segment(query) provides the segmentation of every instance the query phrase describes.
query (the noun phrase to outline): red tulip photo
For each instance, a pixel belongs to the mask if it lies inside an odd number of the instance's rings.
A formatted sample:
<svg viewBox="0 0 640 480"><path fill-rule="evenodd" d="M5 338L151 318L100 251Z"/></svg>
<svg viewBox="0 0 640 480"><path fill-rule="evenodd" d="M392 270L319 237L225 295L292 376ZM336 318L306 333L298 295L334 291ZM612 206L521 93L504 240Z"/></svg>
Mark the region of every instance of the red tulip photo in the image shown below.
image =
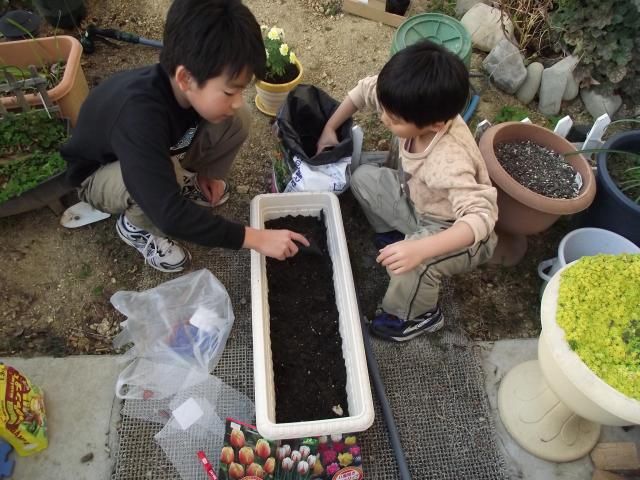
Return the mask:
<svg viewBox="0 0 640 480"><path fill-rule="evenodd" d="M243 466L237 463L231 463L229 467L229 476L234 479L239 480L243 477L244 477L245 471Z"/></svg>
<svg viewBox="0 0 640 480"><path fill-rule="evenodd" d="M271 448L269 444L266 440L262 439L259 439L256 444L255 449L256 454L260 457L264 459L268 457L271 453Z"/></svg>
<svg viewBox="0 0 640 480"><path fill-rule="evenodd" d="M254 453L252 448L248 446L244 446L246 447L241 448L238 455L238 458L241 464L246 465L252 464L254 461Z"/></svg>
<svg viewBox="0 0 640 480"><path fill-rule="evenodd" d="M249 476L254 476L258 477L263 478L265 473L263 469L259 464L253 463L247 467L246 474Z"/></svg>
<svg viewBox="0 0 640 480"><path fill-rule="evenodd" d="M269 457L264 464L263 468L265 472L269 474L273 474L275 467L275 460L273 457Z"/></svg>
<svg viewBox="0 0 640 480"><path fill-rule="evenodd" d="M230 435L230 443L233 447L237 448L241 448L243 447L245 443L245 439L244 434L240 429L233 429Z"/></svg>
<svg viewBox="0 0 640 480"><path fill-rule="evenodd" d="M230 447L227 446L222 449L220 457L220 461L225 464L229 465L230 464L235 461L234 454L234 450Z"/></svg>

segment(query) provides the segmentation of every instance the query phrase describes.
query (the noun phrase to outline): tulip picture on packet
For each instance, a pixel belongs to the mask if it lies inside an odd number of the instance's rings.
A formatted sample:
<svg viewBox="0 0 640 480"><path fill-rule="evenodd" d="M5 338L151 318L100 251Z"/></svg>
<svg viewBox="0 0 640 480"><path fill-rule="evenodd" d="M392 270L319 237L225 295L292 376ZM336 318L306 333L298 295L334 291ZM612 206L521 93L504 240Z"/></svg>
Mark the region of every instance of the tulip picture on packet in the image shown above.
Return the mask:
<svg viewBox="0 0 640 480"><path fill-rule="evenodd" d="M228 418L226 424L225 443L220 455L220 465L218 476L220 480L255 480L259 479L270 480L360 480L364 478L362 467L362 452L355 435L337 435L285 440L274 442L260 436L255 427L233 419Z"/></svg>

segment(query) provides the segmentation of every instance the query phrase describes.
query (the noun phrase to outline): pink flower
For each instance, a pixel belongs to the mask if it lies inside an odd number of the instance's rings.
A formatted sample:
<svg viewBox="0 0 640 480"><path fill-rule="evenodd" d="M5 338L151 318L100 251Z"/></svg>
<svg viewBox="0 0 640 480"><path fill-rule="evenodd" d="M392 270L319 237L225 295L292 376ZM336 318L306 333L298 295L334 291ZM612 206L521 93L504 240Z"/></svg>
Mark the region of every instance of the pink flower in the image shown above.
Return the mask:
<svg viewBox="0 0 640 480"><path fill-rule="evenodd" d="M329 450L330 447L329 447L328 443L324 442L326 443L320 443L318 447L318 451L321 453L326 451Z"/></svg>
<svg viewBox="0 0 640 480"><path fill-rule="evenodd" d="M333 445L333 449L337 452L339 453L344 451L345 450L345 446L343 442L334 442Z"/></svg>
<svg viewBox="0 0 640 480"><path fill-rule="evenodd" d="M336 473L339 469L340 468L338 464L336 463L331 463L331 464L327 466L326 471L329 476L331 476Z"/></svg>
<svg viewBox="0 0 640 480"><path fill-rule="evenodd" d="M337 453L333 450L328 450L324 452L322 452L322 460L323 464L327 465L328 464L335 461L337 457Z"/></svg>
<svg viewBox="0 0 640 480"><path fill-rule="evenodd" d="M360 455L361 451L361 448L358 446L354 446L349 449L349 453L351 453L354 457Z"/></svg>

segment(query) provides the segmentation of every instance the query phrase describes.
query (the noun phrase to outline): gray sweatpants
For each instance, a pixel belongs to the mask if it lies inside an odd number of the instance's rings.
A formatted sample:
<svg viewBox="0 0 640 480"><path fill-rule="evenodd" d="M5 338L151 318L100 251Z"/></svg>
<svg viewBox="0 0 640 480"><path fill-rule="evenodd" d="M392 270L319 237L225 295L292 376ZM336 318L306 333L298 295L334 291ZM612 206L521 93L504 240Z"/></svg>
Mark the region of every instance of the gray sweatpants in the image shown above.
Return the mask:
<svg viewBox="0 0 640 480"><path fill-rule="evenodd" d="M471 270L491 259L498 237L492 232L487 238L470 247L441 256L429 259L411 271L403 274L394 274L387 270L390 280L382 305L383 310L402 319L410 320L432 309L437 305L442 278ZM365 164L358 167L353 173L351 179L351 189L375 232L380 233L395 230L404 233L407 239L415 239L435 234L448 228L451 224L428 218L417 218L411 205L402 190L397 170Z"/></svg>
<svg viewBox="0 0 640 480"><path fill-rule="evenodd" d="M184 183L184 170L200 173L209 178L223 179L227 177L230 168L242 144L248 136L250 121L248 108L244 105L235 116L219 124L214 124L204 121L200 124L196 136L183 158L172 157L178 183L182 187ZM81 184L78 190L79 198L101 211L113 214L125 213L129 221L136 226L156 235L163 236L133 199L125 187L119 160L101 167Z"/></svg>

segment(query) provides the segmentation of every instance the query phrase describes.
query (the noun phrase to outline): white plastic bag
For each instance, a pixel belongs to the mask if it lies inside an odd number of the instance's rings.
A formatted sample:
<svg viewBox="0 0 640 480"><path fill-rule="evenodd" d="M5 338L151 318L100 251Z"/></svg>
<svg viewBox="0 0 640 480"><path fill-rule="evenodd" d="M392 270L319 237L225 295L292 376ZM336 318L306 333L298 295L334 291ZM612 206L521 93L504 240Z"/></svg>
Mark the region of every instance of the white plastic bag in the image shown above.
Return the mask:
<svg viewBox="0 0 640 480"><path fill-rule="evenodd" d="M301 160L298 156L294 156L293 161L296 168L293 172L291 178L284 191L285 193L292 192L332 192L338 194L342 193L347 190L349 185L351 157L346 157L335 162L323 165L313 166Z"/></svg>
<svg viewBox="0 0 640 480"><path fill-rule="evenodd" d="M121 373L117 381L116 394L119 398L135 399L164 398L207 379L217 364L226 344L234 319L231 302L226 289L212 273L203 269L166 282L152 289L141 292L124 291L115 293L110 300L115 308L128 317L122 324L123 329L114 340L114 346L118 348L133 342L133 347L126 352L125 358L132 361Z"/></svg>

